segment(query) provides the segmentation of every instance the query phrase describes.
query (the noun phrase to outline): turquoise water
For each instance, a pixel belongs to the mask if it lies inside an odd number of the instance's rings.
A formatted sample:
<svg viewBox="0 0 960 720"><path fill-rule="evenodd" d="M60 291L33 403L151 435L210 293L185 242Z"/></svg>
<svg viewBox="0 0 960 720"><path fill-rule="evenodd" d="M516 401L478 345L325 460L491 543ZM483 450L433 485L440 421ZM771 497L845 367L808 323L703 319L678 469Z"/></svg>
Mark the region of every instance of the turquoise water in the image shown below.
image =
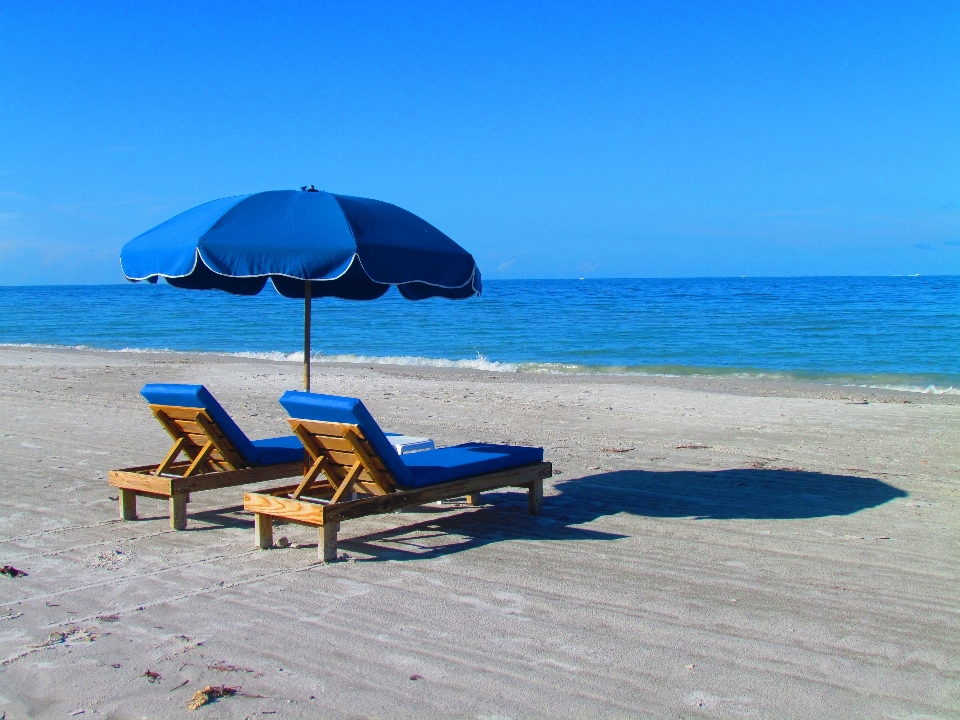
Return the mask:
<svg viewBox="0 0 960 720"><path fill-rule="evenodd" d="M888 278L762 278L486 281L482 297L464 301L406 301L394 290L378 301L357 302L322 299L313 303L313 347L315 360L470 366L511 372L630 373L681 375L744 375L935 392L960 392L960 277L892 277ZM212 291L184 291L162 284L92 286L0 287L0 343L78 346L106 349L204 351L298 358L302 349L302 302L283 299L269 288L256 297L236 297Z"/></svg>

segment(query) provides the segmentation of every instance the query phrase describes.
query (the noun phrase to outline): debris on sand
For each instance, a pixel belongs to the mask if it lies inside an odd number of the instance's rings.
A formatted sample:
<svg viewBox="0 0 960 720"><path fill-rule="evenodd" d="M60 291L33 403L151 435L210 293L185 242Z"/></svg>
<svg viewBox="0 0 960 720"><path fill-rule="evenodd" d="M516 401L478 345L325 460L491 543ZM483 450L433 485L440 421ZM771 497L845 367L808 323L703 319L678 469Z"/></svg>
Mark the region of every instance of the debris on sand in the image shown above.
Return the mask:
<svg viewBox="0 0 960 720"><path fill-rule="evenodd" d="M66 641L70 634L63 632L54 632L49 634L47 640L38 644L29 646L32 648L39 648L46 647L66 642Z"/></svg>
<svg viewBox="0 0 960 720"><path fill-rule="evenodd" d="M209 686L196 693L188 704L187 709L193 711L215 700L223 697L236 695L240 688L238 687L216 686Z"/></svg>
<svg viewBox="0 0 960 720"><path fill-rule="evenodd" d="M254 671L250 669L237 666L222 661L211 665L207 665L208 669L223 672L239 672L254 673Z"/></svg>
<svg viewBox="0 0 960 720"><path fill-rule="evenodd" d="M39 649L65 643L69 641L81 641L92 642L99 637L98 628L92 627L85 629L75 626L64 632L57 631L49 634L47 640L39 644L28 646L32 649Z"/></svg>
<svg viewBox="0 0 960 720"><path fill-rule="evenodd" d="M161 674L157 672L147 669L141 677L146 677L150 683L155 683L163 679Z"/></svg>
<svg viewBox="0 0 960 720"><path fill-rule="evenodd" d="M602 448L602 452L617 453L624 453L632 451L636 449L635 447L627 447L623 448L613 447L606 447Z"/></svg>
<svg viewBox="0 0 960 720"><path fill-rule="evenodd" d="M26 576L29 574L24 571L18 569L10 565L3 565L0 569L0 575L5 575L9 577L14 578L20 576Z"/></svg>

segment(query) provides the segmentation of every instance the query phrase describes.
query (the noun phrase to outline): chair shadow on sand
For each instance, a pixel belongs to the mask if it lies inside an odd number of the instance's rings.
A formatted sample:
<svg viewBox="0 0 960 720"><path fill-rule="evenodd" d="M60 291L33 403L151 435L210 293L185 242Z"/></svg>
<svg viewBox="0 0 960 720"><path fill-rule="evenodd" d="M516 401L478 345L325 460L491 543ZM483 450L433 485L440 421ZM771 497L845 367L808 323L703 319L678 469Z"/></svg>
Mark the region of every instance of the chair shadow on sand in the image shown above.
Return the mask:
<svg viewBox="0 0 960 720"><path fill-rule="evenodd" d="M351 521L343 525L340 550L359 559L388 560L429 559L506 540L581 540L612 541L629 536L578 527L605 516L627 513L638 517L725 520L789 520L848 515L908 496L907 492L874 478L777 469L734 469L715 471L659 471L625 470L600 473L570 480L555 478L554 490L545 494L543 515L529 516L525 491L504 489L483 494L480 508L452 503L415 507L406 512L438 516L379 532L356 536L350 535ZM227 518L221 511L198 513L217 525L250 526L248 518Z"/></svg>

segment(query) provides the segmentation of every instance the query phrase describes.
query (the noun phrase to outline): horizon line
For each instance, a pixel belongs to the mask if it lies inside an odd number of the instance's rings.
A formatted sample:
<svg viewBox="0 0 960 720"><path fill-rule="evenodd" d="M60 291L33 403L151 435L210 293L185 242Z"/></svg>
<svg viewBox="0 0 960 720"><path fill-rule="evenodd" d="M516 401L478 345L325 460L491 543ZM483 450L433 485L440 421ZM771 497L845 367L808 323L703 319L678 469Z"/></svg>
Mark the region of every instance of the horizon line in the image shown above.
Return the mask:
<svg viewBox="0 0 960 720"><path fill-rule="evenodd" d="M826 278L836 279L907 278L951 278L960 277L960 274L937 274L904 273L900 274L878 275L825 274L817 275L717 275L683 276L615 276L585 277L548 277L484 278L484 282L496 283L503 282L576 282L642 280L724 280L728 279L773 280L792 280ZM53 283L7 284L0 282L0 289L16 289L54 287L103 287L145 285L174 287L166 283L148 283L144 281L119 281L106 283Z"/></svg>

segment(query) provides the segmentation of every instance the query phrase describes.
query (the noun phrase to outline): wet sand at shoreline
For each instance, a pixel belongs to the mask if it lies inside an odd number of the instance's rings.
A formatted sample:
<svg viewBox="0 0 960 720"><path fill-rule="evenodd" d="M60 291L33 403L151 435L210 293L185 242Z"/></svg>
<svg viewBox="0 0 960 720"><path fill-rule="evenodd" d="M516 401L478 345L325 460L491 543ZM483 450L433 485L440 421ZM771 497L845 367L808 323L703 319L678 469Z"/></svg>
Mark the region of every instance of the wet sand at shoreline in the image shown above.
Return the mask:
<svg viewBox="0 0 960 720"><path fill-rule="evenodd" d="M383 427L448 445L473 440L543 446L556 474L546 487L543 516L529 516L522 491L491 491L475 509L457 501L343 523L340 563L317 565L315 530L290 524L276 528L292 547L259 552L237 488L195 494L186 532L170 531L164 502L141 499L141 522L119 522L107 470L158 461L170 444L138 393L144 382L204 382L252 439L289 433L278 396L300 384L300 365L224 356L3 347L0 352L0 562L28 572L20 578L0 577L0 710L8 717L177 717L192 695L207 685L240 686L241 692L195 712L197 717L504 717L956 717L960 706L960 397L733 379L537 375L415 367L315 364L313 390L360 397Z"/></svg>

